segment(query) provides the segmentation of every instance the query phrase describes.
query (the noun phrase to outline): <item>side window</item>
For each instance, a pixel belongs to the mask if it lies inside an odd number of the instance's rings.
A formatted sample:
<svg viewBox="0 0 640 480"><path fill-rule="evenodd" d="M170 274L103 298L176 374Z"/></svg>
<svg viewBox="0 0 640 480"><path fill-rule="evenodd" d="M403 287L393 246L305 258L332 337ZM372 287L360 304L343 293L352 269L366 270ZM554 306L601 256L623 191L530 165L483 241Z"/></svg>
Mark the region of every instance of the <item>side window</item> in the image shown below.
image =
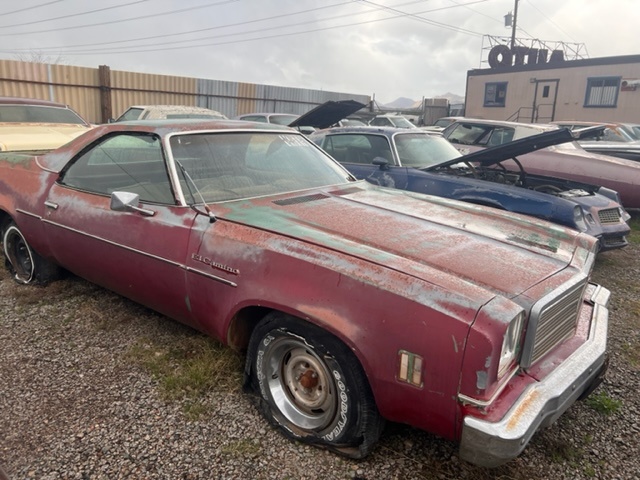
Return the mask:
<svg viewBox="0 0 640 480"><path fill-rule="evenodd" d="M505 107L506 96L507 88L507 82L494 82L485 84L484 107Z"/></svg>
<svg viewBox="0 0 640 480"><path fill-rule="evenodd" d="M130 108L120 116L117 120L118 122L122 121L126 121L135 120L139 119L141 114L144 110L140 108Z"/></svg>
<svg viewBox="0 0 640 480"><path fill-rule="evenodd" d="M514 136L515 132L513 128L501 127L495 127L491 133L486 142L486 146L488 147L501 145L512 141Z"/></svg>
<svg viewBox="0 0 640 480"><path fill-rule="evenodd" d="M392 125L391 121L387 118L381 117L375 117L370 123L370 125L377 126L392 126Z"/></svg>
<svg viewBox="0 0 640 480"><path fill-rule="evenodd" d="M394 164L389 143L386 137L378 135L348 134L328 136L323 145L323 149L339 162L344 163L371 164L375 157L382 157L388 160L390 164Z"/></svg>
<svg viewBox="0 0 640 480"><path fill-rule="evenodd" d="M261 115L246 115L248 116L244 116L240 119L247 121L259 122L263 123L267 123L268 121L266 117Z"/></svg>
<svg viewBox="0 0 640 480"><path fill-rule="evenodd" d="M487 137L487 133L491 130L489 127L484 127L467 124L459 124L448 134L447 138L451 143L467 145L479 144L483 144L483 140Z"/></svg>
<svg viewBox="0 0 640 480"><path fill-rule="evenodd" d="M587 79L587 84L584 107L616 107L621 77L593 77Z"/></svg>
<svg viewBox="0 0 640 480"><path fill-rule="evenodd" d="M109 137L80 154L63 173L59 182L64 185L99 194L109 195L115 191L125 191L139 194L142 201L175 204L175 198L171 188L159 137L151 135L131 134L121 134Z"/></svg>

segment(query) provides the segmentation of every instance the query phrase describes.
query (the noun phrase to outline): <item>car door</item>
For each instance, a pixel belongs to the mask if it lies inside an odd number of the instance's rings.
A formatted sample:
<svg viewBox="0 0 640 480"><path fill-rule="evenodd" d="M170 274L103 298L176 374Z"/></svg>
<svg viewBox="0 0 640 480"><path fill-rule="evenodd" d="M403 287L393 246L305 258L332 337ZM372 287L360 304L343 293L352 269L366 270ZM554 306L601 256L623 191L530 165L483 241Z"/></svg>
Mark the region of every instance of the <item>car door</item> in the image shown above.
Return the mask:
<svg viewBox="0 0 640 480"><path fill-rule="evenodd" d="M345 134L327 135L323 142L322 148L344 166L358 179L364 179L374 184L387 187L406 188L407 184L407 169L398 165L389 140L386 136L362 133L349 133ZM387 164L383 166L374 164L374 160L378 161L387 160Z"/></svg>
<svg viewBox="0 0 640 480"><path fill-rule="evenodd" d="M191 228L196 214L188 208L177 205L169 180L160 140L156 135L122 133L107 137L77 155L63 171L59 179L49 191L44 216L45 232L56 260L73 273L177 319L190 323L189 312L185 298L185 264ZM142 211L113 211L110 206L112 192L123 191L139 194Z"/></svg>

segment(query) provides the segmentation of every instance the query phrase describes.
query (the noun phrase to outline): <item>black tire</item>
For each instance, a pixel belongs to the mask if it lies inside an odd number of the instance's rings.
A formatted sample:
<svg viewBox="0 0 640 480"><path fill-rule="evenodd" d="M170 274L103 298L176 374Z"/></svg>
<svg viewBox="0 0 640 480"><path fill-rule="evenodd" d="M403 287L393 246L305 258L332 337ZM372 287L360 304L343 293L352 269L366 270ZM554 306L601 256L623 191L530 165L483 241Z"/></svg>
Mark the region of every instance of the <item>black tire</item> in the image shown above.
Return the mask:
<svg viewBox="0 0 640 480"><path fill-rule="evenodd" d="M372 393L361 365L355 356L341 341L319 328L301 320L278 312L273 312L265 317L254 329L249 345L246 370L250 388L259 396L263 415L292 439L323 446L351 458L363 458L369 454L383 430L384 422L378 413Z"/></svg>
<svg viewBox="0 0 640 480"><path fill-rule="evenodd" d="M15 281L20 284L46 284L57 277L59 270L57 266L51 262L43 258L31 248L21 231L13 221L7 221L1 230L2 250L5 257L5 265L11 273Z"/></svg>

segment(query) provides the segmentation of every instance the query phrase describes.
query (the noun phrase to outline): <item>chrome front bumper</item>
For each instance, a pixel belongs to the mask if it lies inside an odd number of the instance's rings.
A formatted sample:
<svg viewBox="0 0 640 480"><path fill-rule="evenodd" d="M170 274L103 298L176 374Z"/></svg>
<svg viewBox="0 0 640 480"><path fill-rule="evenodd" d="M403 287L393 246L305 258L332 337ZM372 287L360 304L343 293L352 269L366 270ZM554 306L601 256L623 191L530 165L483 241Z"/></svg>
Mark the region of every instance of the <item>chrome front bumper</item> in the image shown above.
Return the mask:
<svg viewBox="0 0 640 480"><path fill-rule="evenodd" d="M536 431L551 424L583 394L599 383L606 367L606 350L608 323L608 303L610 292L603 287L590 285L593 291L590 297L593 308L589 339L542 381L528 386L502 419L497 422L490 422L471 416L466 417L463 424L460 447L460 458L481 466L494 467L502 464L518 456L526 446Z"/></svg>

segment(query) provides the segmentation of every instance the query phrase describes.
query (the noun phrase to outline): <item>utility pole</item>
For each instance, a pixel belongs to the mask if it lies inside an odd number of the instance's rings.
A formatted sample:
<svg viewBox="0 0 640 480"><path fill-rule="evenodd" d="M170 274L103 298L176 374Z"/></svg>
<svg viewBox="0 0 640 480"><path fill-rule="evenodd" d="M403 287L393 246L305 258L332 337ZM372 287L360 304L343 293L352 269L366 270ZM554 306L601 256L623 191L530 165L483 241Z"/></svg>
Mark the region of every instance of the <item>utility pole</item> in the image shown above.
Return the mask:
<svg viewBox="0 0 640 480"><path fill-rule="evenodd" d="M518 0L515 0L514 12L512 21L512 25L511 46L512 52L515 46L516 28L517 20L518 4Z"/></svg>

